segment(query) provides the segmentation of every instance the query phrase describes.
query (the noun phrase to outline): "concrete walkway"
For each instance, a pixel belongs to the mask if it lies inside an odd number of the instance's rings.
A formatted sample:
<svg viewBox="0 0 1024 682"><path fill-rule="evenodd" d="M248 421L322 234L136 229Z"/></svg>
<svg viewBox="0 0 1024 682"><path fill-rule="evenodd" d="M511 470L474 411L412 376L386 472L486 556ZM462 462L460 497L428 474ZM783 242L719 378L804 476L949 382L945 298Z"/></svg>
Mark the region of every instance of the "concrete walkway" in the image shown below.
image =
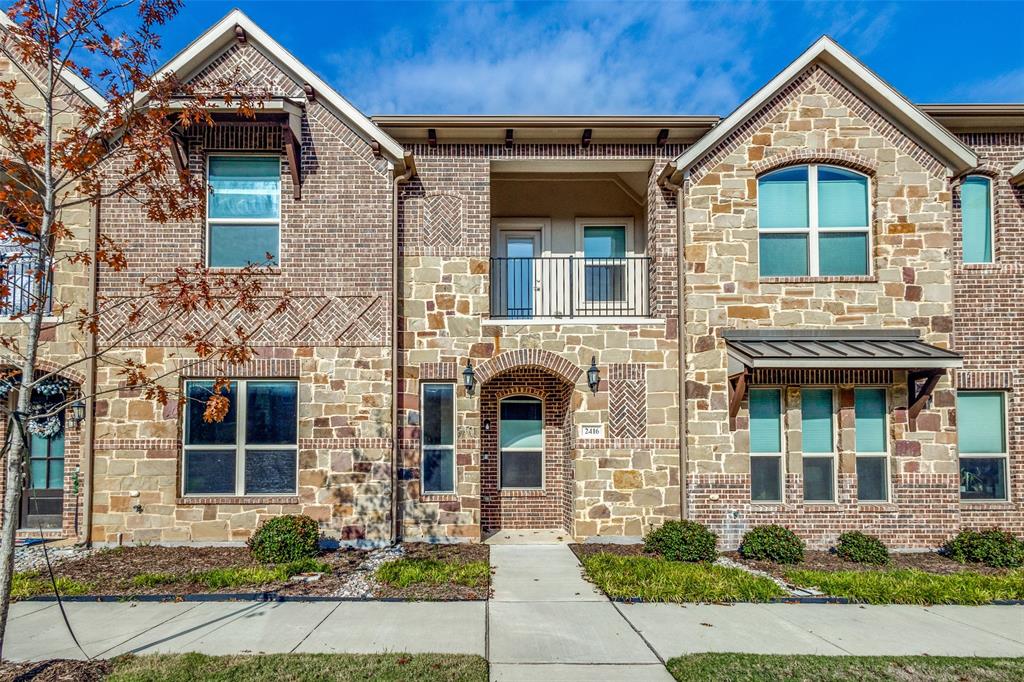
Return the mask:
<svg viewBox="0 0 1024 682"><path fill-rule="evenodd" d="M563 680L630 680L638 682L671 680L658 656L615 607L589 583L582 579L579 563L566 544L543 545L499 545L491 547L491 562L494 569L494 594L488 608L488 639L492 681Z"/></svg>
<svg viewBox="0 0 1024 682"><path fill-rule="evenodd" d="M310 652L365 653L394 652L476 653L489 659L493 680L671 680L661 662L686 653L711 651L790 654L1008 656L1024 656L1024 606L936 607L786 604L690 605L641 604L628 605L609 602L581 577L581 568L566 544L493 545L494 597L488 603L300 602L67 603L69 618L88 655L107 658L123 653L169 653L194 651L208 654ZM11 659L80 658L54 602L22 602L12 605L4 654Z"/></svg>

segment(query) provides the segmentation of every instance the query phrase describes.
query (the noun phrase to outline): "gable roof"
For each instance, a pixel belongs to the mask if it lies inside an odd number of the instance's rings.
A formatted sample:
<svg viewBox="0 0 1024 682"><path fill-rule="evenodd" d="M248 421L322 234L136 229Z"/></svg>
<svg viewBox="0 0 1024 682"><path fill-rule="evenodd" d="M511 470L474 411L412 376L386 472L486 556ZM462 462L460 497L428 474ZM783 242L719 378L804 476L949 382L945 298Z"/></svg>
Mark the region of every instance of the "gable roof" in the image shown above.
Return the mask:
<svg viewBox="0 0 1024 682"><path fill-rule="evenodd" d="M157 75L173 74L183 81L198 72L237 40L236 26L244 30L246 41L255 47L298 84L308 83L316 94L317 101L325 106L343 121L361 138L368 143L377 142L384 156L400 166L405 166L403 146L380 128L264 31L244 13L234 8L230 13L210 28L172 58L157 71ZM140 98L136 104L142 104L146 99Z"/></svg>
<svg viewBox="0 0 1024 682"><path fill-rule="evenodd" d="M107 108L107 102L104 97L91 86L82 78L68 68L64 68L61 72L61 80L77 94L90 104L98 109L103 110ZM0 28L8 29L18 26L4 11L0 11Z"/></svg>
<svg viewBox="0 0 1024 682"><path fill-rule="evenodd" d="M807 50L768 83L742 104L717 126L668 165L662 174L663 178L671 174L674 181L715 147L722 140L756 113L776 94L813 63L820 63L839 75L881 109L890 120L906 129L933 154L958 175L977 166L977 155L951 133L918 108L887 83L827 36L822 36Z"/></svg>

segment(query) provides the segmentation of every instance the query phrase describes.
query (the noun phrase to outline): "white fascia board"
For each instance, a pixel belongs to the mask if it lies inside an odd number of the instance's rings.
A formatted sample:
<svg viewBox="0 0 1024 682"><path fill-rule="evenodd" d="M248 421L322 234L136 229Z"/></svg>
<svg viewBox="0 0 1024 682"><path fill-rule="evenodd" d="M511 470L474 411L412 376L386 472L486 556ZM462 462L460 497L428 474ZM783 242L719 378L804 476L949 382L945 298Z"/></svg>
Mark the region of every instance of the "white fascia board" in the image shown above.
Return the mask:
<svg viewBox="0 0 1024 682"><path fill-rule="evenodd" d="M240 10L235 9L186 47L156 72L158 76L174 74L183 80L206 64L236 39L234 28L239 25L245 32L247 41L253 43L266 56L290 76L296 83L308 83L314 90L318 100L351 125L366 142L375 141L379 143L382 151L391 161L400 165L404 164L404 147L381 129L264 31ZM136 101L136 105L144 104L145 98L140 96Z"/></svg>
<svg viewBox="0 0 1024 682"><path fill-rule="evenodd" d="M67 67L61 69L61 79L67 86L71 88L91 105L102 111L106 109L108 103L99 93L82 78ZM7 28L16 27L16 23L4 12L0 10L0 26Z"/></svg>
<svg viewBox="0 0 1024 682"><path fill-rule="evenodd" d="M1020 185L1024 185L1024 160L1022 160L1013 167L1010 172L1010 180L1011 184Z"/></svg>
<svg viewBox="0 0 1024 682"><path fill-rule="evenodd" d="M752 116L776 94L815 61L819 61L832 69L880 105L887 114L909 130L958 175L978 166L977 155L953 135L901 95L893 88L827 36L822 36L806 51L720 123L673 161L673 174L686 171L729 134Z"/></svg>

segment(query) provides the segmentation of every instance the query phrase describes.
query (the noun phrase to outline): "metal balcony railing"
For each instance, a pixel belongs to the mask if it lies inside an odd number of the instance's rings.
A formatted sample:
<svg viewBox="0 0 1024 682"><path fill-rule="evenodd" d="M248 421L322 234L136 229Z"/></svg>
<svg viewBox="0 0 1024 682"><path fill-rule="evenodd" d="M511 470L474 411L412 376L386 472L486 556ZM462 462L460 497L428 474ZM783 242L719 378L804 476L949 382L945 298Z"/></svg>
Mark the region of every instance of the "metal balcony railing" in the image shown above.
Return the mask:
<svg viewBox="0 0 1024 682"><path fill-rule="evenodd" d="M556 257L491 257L490 265L491 318L499 319L626 317L650 317L650 257L602 258L589 258L573 256Z"/></svg>
<svg viewBox="0 0 1024 682"><path fill-rule="evenodd" d="M34 301L32 294L32 286L37 275L37 260L31 253L11 261L5 261L0 250L0 281L7 287L7 295L0 300L0 316L11 316L28 313ZM44 314L49 314L52 309L52 277L47 277L41 283L40 294L45 297L45 307Z"/></svg>

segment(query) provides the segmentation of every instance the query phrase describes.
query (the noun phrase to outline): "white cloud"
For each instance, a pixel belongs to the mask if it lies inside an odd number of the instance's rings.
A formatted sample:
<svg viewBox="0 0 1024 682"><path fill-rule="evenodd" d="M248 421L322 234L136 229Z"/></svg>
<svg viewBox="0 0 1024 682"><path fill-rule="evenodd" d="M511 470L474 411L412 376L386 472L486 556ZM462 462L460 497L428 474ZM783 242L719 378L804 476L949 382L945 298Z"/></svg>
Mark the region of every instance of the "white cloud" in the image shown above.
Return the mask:
<svg viewBox="0 0 1024 682"><path fill-rule="evenodd" d="M362 110L372 113L471 113L550 114L727 113L758 86L751 68L751 47L768 25L769 6L732 3L695 5L676 3L662 5L634 3L563 4L539 7L479 3L444 7L433 28L416 44L414 35L398 29L383 37L374 49L331 54L338 89L354 98Z"/></svg>
<svg viewBox="0 0 1024 682"><path fill-rule="evenodd" d="M994 102L1001 103L1020 102L1024 101L1024 68L1005 72L995 77L961 85L953 90L953 96L949 100Z"/></svg>

